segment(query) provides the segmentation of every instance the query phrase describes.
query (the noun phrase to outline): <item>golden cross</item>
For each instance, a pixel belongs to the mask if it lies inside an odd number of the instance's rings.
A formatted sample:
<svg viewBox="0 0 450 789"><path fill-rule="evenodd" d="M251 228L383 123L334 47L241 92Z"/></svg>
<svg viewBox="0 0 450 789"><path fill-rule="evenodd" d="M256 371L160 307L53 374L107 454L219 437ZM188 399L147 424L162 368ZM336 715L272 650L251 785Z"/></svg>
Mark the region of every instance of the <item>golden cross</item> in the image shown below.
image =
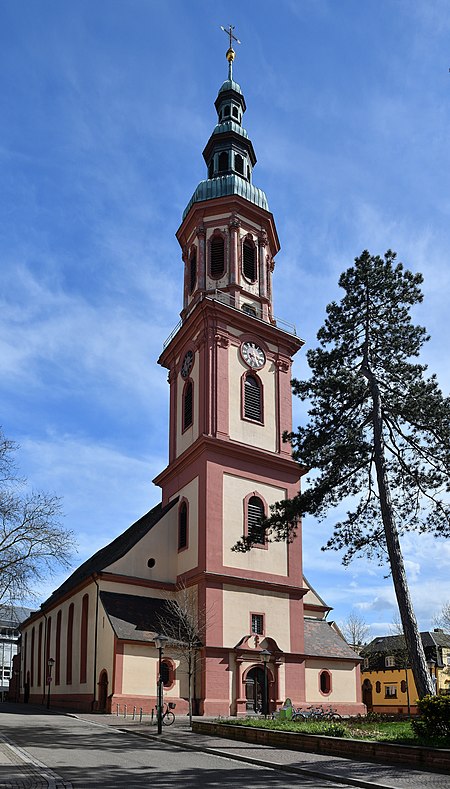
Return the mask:
<svg viewBox="0 0 450 789"><path fill-rule="evenodd" d="M233 30L236 28L230 24L228 29L224 28L226 27L221 26L221 29L229 36L230 42L230 50L232 47L232 40L236 41L236 43L241 44L240 40L235 36L234 37Z"/></svg>

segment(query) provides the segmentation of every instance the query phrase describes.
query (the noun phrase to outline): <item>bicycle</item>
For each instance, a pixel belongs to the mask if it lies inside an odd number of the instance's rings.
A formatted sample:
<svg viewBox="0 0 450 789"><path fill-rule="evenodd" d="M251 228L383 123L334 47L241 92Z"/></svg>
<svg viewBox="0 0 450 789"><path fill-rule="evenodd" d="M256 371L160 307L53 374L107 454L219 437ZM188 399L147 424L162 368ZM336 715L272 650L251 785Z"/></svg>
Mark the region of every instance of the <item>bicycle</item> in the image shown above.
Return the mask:
<svg viewBox="0 0 450 789"><path fill-rule="evenodd" d="M163 725L167 726L172 725L175 721L175 715L172 710L176 708L176 703L170 702L165 704L165 710L163 706L163 713L161 719ZM157 721L158 708L154 708L156 715L156 719ZM154 719L153 716L153 709L152 712L152 723Z"/></svg>

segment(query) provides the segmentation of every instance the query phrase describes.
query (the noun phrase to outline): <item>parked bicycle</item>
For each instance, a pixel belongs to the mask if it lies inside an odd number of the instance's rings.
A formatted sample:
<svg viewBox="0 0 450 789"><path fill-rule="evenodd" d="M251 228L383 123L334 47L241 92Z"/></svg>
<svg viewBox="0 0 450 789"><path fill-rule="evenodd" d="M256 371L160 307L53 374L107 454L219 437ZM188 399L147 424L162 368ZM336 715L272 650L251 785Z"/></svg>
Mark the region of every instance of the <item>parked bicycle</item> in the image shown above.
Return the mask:
<svg viewBox="0 0 450 789"><path fill-rule="evenodd" d="M172 710L176 708L176 703L171 702L164 704L161 721L163 725L168 726L173 724L175 720L175 715ZM152 712L152 723L155 717L157 721L158 709L156 706Z"/></svg>
<svg viewBox="0 0 450 789"><path fill-rule="evenodd" d="M311 705L310 707L302 709L300 708L293 711L292 720L303 720L332 721L336 722L342 720L342 716L334 708L330 707L326 709L322 707L315 707Z"/></svg>

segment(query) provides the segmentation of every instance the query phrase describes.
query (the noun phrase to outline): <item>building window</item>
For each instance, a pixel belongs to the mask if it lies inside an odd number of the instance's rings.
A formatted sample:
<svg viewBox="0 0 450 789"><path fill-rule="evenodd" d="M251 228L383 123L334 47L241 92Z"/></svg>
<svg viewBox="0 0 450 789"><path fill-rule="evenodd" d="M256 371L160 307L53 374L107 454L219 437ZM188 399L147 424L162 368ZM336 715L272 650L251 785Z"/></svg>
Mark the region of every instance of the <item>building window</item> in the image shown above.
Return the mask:
<svg viewBox="0 0 450 789"><path fill-rule="evenodd" d="M400 686L402 694L403 693L405 693L407 689L407 684L405 680L402 680L401 682L401 686Z"/></svg>
<svg viewBox="0 0 450 789"><path fill-rule="evenodd" d="M210 179L213 178L214 174L214 160L212 159L209 164L208 169L208 176Z"/></svg>
<svg viewBox="0 0 450 789"><path fill-rule="evenodd" d="M34 676L35 672L34 670L35 650L35 629L34 625L32 629L31 640L31 672L30 670L31 678L31 687L33 687L34 683Z"/></svg>
<svg viewBox="0 0 450 789"><path fill-rule="evenodd" d="M193 385L190 380L185 383L183 394L183 400L182 404L183 408L183 421L182 430L184 431L193 424Z"/></svg>
<svg viewBox="0 0 450 789"><path fill-rule="evenodd" d="M168 658L164 658L161 663L161 680L162 678L164 688L167 690L171 689L175 683L175 665L173 661Z"/></svg>
<svg viewBox="0 0 450 789"><path fill-rule="evenodd" d="M38 659L37 664L38 662L37 668L38 672L37 681L37 685L40 686L41 684L41 680L42 658L42 641L43 625L40 621L38 631L38 653L37 657Z"/></svg>
<svg viewBox="0 0 450 789"><path fill-rule="evenodd" d="M210 277L217 280L223 276L225 268L225 251L224 238L220 235L216 235L212 237L210 244Z"/></svg>
<svg viewBox="0 0 450 789"><path fill-rule="evenodd" d="M228 170L229 161L229 157L228 152L223 151L219 154L218 165L219 172L224 172Z"/></svg>
<svg viewBox="0 0 450 789"><path fill-rule="evenodd" d="M320 672L319 679L319 683L320 693L328 695L331 691L331 675L329 671L325 670Z"/></svg>
<svg viewBox="0 0 450 789"><path fill-rule="evenodd" d="M67 624L66 647L66 685L72 685L72 672L73 650L73 631L74 609L74 605L72 602L69 607Z"/></svg>
<svg viewBox="0 0 450 789"><path fill-rule="evenodd" d="M385 685L385 698L397 698L397 686L395 685Z"/></svg>
<svg viewBox="0 0 450 789"><path fill-rule="evenodd" d="M261 523L265 516L265 509L263 501L257 496L252 496L248 499L247 506L247 535L255 545L266 545L265 534L261 527Z"/></svg>
<svg viewBox="0 0 450 789"><path fill-rule="evenodd" d="M369 658L367 657L365 658L364 659L364 669L368 669L369 667Z"/></svg>
<svg viewBox="0 0 450 789"><path fill-rule="evenodd" d="M179 508L178 519L178 550L182 550L188 547L188 507L186 501L182 501Z"/></svg>
<svg viewBox="0 0 450 789"><path fill-rule="evenodd" d="M264 614L251 613L251 633L255 635L264 635Z"/></svg>
<svg viewBox="0 0 450 789"><path fill-rule="evenodd" d="M248 239L244 239L242 250L243 264L243 273L245 278L251 282L255 282L257 277L256 274L256 249L254 243Z"/></svg>
<svg viewBox="0 0 450 789"><path fill-rule="evenodd" d="M235 154L234 159L235 171L242 175L244 175L244 161L243 157L239 154Z"/></svg>
<svg viewBox="0 0 450 789"><path fill-rule="evenodd" d="M386 656L385 659L385 667L395 667L395 657L393 656Z"/></svg>
<svg viewBox="0 0 450 789"><path fill-rule="evenodd" d="M256 421L262 422L262 388L259 380L255 375L247 373L245 377L244 386L244 417Z"/></svg>
<svg viewBox="0 0 450 789"><path fill-rule="evenodd" d="M195 246L191 253L189 264L189 291L191 295L195 288L197 277L197 251Z"/></svg>
<svg viewBox="0 0 450 789"><path fill-rule="evenodd" d="M55 658L55 685L60 685L60 666L61 644L61 633L62 613L60 609L57 614L56 629Z"/></svg>
<svg viewBox="0 0 450 789"><path fill-rule="evenodd" d="M376 694L381 692L381 685L380 681L377 681L375 685Z"/></svg>
<svg viewBox="0 0 450 789"><path fill-rule="evenodd" d="M81 625L80 636L80 683L86 683L87 679L87 661L88 643L87 645L88 637L88 623L89 601L89 596L85 594L82 600Z"/></svg>
<svg viewBox="0 0 450 789"><path fill-rule="evenodd" d="M230 114L230 108L229 106L225 106L224 111L223 109L224 115L225 116L229 116Z"/></svg>

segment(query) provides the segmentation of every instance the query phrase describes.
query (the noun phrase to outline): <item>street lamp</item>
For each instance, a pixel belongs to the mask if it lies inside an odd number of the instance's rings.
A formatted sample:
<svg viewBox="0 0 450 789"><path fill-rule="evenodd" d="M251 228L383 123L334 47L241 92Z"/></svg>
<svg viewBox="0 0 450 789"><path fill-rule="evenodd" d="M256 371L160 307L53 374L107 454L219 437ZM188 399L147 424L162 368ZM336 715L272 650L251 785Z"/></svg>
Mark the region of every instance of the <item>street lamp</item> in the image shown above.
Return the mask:
<svg viewBox="0 0 450 789"><path fill-rule="evenodd" d="M271 656L271 652L266 649L262 649L260 653L260 658L263 663L264 667L264 692L263 709L264 717L267 718L268 708L268 693L267 670L267 664L269 663Z"/></svg>
<svg viewBox="0 0 450 789"><path fill-rule="evenodd" d="M154 636L154 642L159 652L158 672L157 695L157 733L162 734L163 699L163 681L161 673L162 657L164 647L168 640L166 636L162 634Z"/></svg>
<svg viewBox="0 0 450 789"><path fill-rule="evenodd" d="M55 662L54 658L49 657L47 661L47 665L48 669L47 678L48 691L47 698L47 709L51 708L50 707L50 696L52 676L52 669Z"/></svg>

